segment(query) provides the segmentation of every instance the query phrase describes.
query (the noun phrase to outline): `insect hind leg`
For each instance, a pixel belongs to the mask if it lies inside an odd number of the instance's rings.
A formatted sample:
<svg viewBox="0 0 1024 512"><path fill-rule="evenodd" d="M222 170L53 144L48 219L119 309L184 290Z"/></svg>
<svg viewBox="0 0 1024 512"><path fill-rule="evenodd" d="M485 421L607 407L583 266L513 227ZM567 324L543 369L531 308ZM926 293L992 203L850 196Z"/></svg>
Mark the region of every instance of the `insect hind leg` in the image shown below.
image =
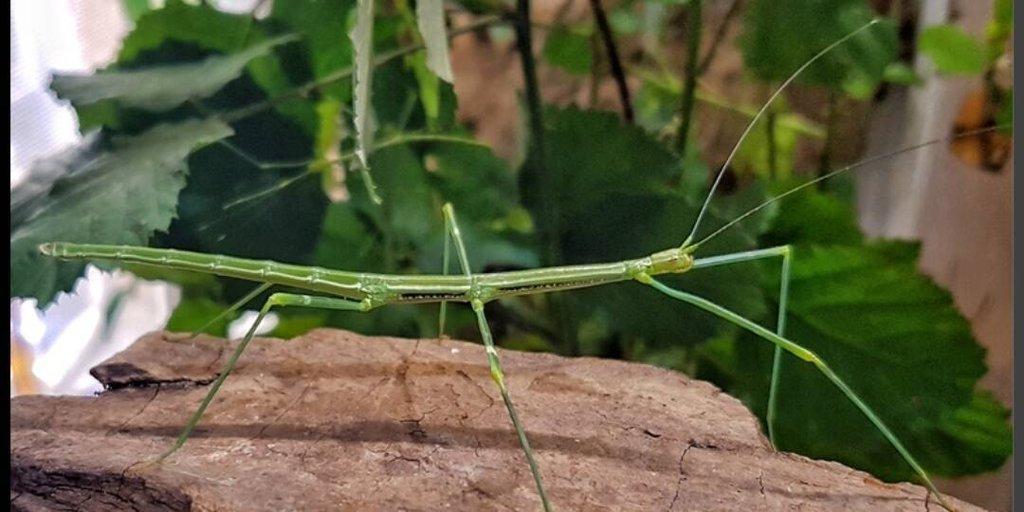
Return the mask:
<svg viewBox="0 0 1024 512"><path fill-rule="evenodd" d="M151 461L143 463L143 467L158 464L170 456L183 446L190 436L224 382L235 367L240 357L253 338L258 327L272 308L283 306L297 306L361 312L369 311L374 306L369 300L359 301L327 297L303 295L284 293L275 293L270 296L261 309L256 319L221 370L203 400L173 444L164 452Z"/></svg>

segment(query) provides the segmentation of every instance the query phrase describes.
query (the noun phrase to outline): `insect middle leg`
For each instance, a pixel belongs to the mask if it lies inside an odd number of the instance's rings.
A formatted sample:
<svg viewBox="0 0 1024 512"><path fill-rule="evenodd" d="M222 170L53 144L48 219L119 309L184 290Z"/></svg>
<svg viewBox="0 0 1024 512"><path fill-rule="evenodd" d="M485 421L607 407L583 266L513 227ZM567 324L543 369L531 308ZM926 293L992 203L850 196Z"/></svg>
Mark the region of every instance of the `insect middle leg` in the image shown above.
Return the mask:
<svg viewBox="0 0 1024 512"><path fill-rule="evenodd" d="M530 468L543 508L547 512L551 512L551 506L545 490L539 468L534 457L533 451L513 403L506 385L500 361L484 311L484 300L474 296L470 302L476 316L478 325L485 347L492 380L498 388L509 415ZM472 276L465 247L455 217L454 211L450 203L446 203L442 209L444 215L447 228L455 245L461 266L465 274L472 282ZM474 285L469 295L473 296L479 294Z"/></svg>
<svg viewBox="0 0 1024 512"><path fill-rule="evenodd" d="M792 247L788 245L699 259L694 262L694 269L711 267L776 257L782 257L779 297L779 307L775 333L780 337L784 336L787 311L790 270L792 255ZM774 426L777 415L778 388L781 372L782 359L784 352L781 346L776 345L774 351L772 370L766 416L766 421L770 443L777 448L777 443Z"/></svg>

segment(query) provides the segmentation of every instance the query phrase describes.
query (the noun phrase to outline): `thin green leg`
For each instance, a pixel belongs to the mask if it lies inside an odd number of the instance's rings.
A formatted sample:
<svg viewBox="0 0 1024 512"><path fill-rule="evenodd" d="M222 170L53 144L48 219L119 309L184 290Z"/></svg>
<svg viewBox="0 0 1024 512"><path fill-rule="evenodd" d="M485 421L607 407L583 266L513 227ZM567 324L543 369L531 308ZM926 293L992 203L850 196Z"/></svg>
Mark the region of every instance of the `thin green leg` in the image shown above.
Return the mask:
<svg viewBox="0 0 1024 512"><path fill-rule="evenodd" d="M645 274L640 274L635 277L639 282L646 284L671 297L693 305L722 318L772 343L802 360L812 364L827 378L867 417L938 498L943 507L950 508L945 502L925 470L910 453L903 444L874 411L815 353L775 333L732 311L722 307L704 298L671 288Z"/></svg>
<svg viewBox="0 0 1024 512"><path fill-rule="evenodd" d="M275 293L269 297L261 309L257 318L222 369L218 376L212 384L209 391L176 440L169 449L149 463L154 464L161 462L183 446L223 383L234 368L242 353L253 338L257 328L271 308L278 306L299 306L351 311L368 311L371 307L368 301L360 302L334 298L282 293Z"/></svg>
<svg viewBox="0 0 1024 512"><path fill-rule="evenodd" d="M506 385L498 354L493 341L493 337L484 313L484 301L474 298L471 302L472 309L476 315L478 326L485 346L491 377L498 388L509 415L530 468L544 511L550 512L552 509L544 487L541 475L528 439L513 403ZM466 276L472 278L467 254L451 203L446 203L442 209L444 214L447 226L455 245L462 268Z"/></svg>
<svg viewBox="0 0 1024 512"><path fill-rule="evenodd" d="M212 325L221 319L239 309L247 303L271 287L273 283L263 283L242 298L231 305L225 310L207 322L201 327L195 330L187 340L192 340Z"/></svg>
<svg viewBox="0 0 1024 512"><path fill-rule="evenodd" d="M774 425L777 414L778 388L780 379L783 351L780 345L776 345L774 350L772 370L766 417L766 421L771 444L777 448ZM780 282L779 307L775 333L782 338L785 334L785 330L788 300L788 292L790 277L791 251L789 246L785 246L782 260Z"/></svg>
<svg viewBox="0 0 1024 512"><path fill-rule="evenodd" d="M443 265L442 274L447 276L449 271L451 239L450 232L452 229L451 220L453 217L446 214L444 216L445 223L443 257ZM447 309L447 301L441 301L439 307L438 338L444 337ZM450 203L446 203L443 212L446 208L450 209Z"/></svg>
<svg viewBox="0 0 1024 512"><path fill-rule="evenodd" d="M497 386L517 434L520 443L529 465L544 511L550 512L552 509L544 487L541 475L530 444L512 401L507 388L496 349L494 345L492 335L484 313L484 304L478 300L472 300L472 309L476 314L478 324L484 343L489 365L491 377Z"/></svg>
<svg viewBox="0 0 1024 512"><path fill-rule="evenodd" d="M790 245L775 247L702 259L695 261L694 268L704 268L780 256L782 257L780 290L779 297L779 308L776 326L776 335L784 336L787 311L792 250ZM766 419L769 438L772 445L777 448L774 425L777 414L778 388L780 380L783 350L780 346L776 344L774 352Z"/></svg>

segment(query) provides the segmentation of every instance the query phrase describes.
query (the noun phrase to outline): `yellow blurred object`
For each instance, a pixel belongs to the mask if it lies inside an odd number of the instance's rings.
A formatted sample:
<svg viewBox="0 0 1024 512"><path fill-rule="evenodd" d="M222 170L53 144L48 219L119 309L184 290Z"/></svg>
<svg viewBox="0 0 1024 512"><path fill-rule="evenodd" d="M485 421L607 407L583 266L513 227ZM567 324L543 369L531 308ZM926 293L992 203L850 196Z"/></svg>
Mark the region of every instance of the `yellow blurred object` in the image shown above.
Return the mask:
<svg viewBox="0 0 1024 512"><path fill-rule="evenodd" d="M950 149L957 158L967 164L991 172L999 172L1005 165L1011 153L1012 147L1012 137L1001 131L991 131L972 136L958 138L950 142ZM992 104L987 88L983 86L969 93L963 102L953 127L953 135L988 127L996 126L995 112L997 107Z"/></svg>
<svg viewBox="0 0 1024 512"><path fill-rule="evenodd" d="M32 372L33 353L30 347L16 335L12 334L10 348L12 383L12 396L32 394L37 394L39 391L38 381Z"/></svg>

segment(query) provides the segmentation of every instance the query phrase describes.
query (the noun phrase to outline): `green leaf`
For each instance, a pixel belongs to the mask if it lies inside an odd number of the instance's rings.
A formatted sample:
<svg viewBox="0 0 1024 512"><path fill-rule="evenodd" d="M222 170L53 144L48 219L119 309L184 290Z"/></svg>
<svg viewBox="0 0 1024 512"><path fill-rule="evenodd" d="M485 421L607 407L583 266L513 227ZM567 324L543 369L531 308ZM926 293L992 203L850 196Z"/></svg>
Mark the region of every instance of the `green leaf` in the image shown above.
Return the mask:
<svg viewBox="0 0 1024 512"><path fill-rule="evenodd" d="M151 67L133 71L107 70L88 76L54 75L51 86L60 98L71 101L76 107L110 100L116 105L154 111L168 110L190 100L205 98L214 94L230 81L238 77L250 60L266 54L275 46L295 39L294 35L286 35L258 43L247 49L227 56L211 56L200 62Z"/></svg>
<svg viewBox="0 0 1024 512"><path fill-rule="evenodd" d="M373 137L375 129L375 123L370 95L372 90L373 54L373 20L374 4L373 0L358 0L356 25L348 35L354 47L356 71L353 75L354 105L354 119L357 138L357 154L364 169L369 167L369 157L373 143Z"/></svg>
<svg viewBox="0 0 1024 512"><path fill-rule="evenodd" d="M278 323L270 334L270 336L283 339L291 339L306 333L315 328L323 326L328 319L329 313L324 310L314 310L302 312L289 311L285 314L279 313L279 319Z"/></svg>
<svg viewBox="0 0 1024 512"><path fill-rule="evenodd" d="M426 66L441 79L450 83L454 82L448 51L448 42L444 16L443 4L442 0L418 0L416 7L417 22L420 33L423 38L426 50Z"/></svg>
<svg viewBox="0 0 1024 512"><path fill-rule="evenodd" d="M263 23L246 14L237 15L219 11L205 2L198 5L187 4L180 0L168 0L162 8L150 11L139 19L134 29L123 41L117 64L120 68L137 68L141 66L177 64L187 60L195 60L212 52L231 54L245 47L267 39L270 32ZM293 89L294 61L304 62L305 56L300 50L310 43L311 35L300 26L293 31L302 36L302 44L286 45L273 52L251 60L246 68L251 79L268 96L275 96ZM289 101L276 104L274 109L292 120L309 134L315 133L315 115L308 102ZM117 126L107 118L93 119L99 116L110 117L113 106L102 103L77 109L82 126ZM299 6L324 5L322 1L292 5L289 12L305 12ZM349 45L336 43L338 29L334 29L333 47L348 49ZM324 22L321 27L329 26L329 20L320 13ZM304 76L297 76L294 81L305 80ZM283 53L281 58L276 57L278 52ZM83 116L90 124L83 123Z"/></svg>
<svg viewBox="0 0 1024 512"><path fill-rule="evenodd" d="M189 120L180 123L160 125L138 136L113 139L111 147L97 153L86 151L63 161L67 168L65 175L56 181L46 198L24 222L11 228L11 297L34 297L43 305L48 304L59 291L69 291L84 269L85 263L62 263L38 253L37 245L57 241L87 243L145 245L154 231L166 230L175 214L179 191L184 187L188 170L186 159L195 149L231 135L232 129L217 120Z"/></svg>
<svg viewBox="0 0 1024 512"><path fill-rule="evenodd" d="M17 186L11 189L10 210L11 232L46 205L50 193L57 182L67 177L76 170L75 162L93 160L101 150L102 141L99 132L95 131L84 137L80 143L39 161L33 163L31 170Z"/></svg>
<svg viewBox="0 0 1024 512"><path fill-rule="evenodd" d="M627 35L632 35L641 31L643 22L638 14L627 8L619 8L611 12L609 19L609 23L611 27L616 34Z"/></svg>
<svg viewBox="0 0 1024 512"><path fill-rule="evenodd" d="M858 225L853 208L835 195L813 189L806 189L788 197L779 204L778 212L769 231L761 237L763 245L806 244L828 245L832 244L856 246L863 243L864 237ZM799 185L802 181L788 180L776 184L772 187L776 196Z"/></svg>
<svg viewBox="0 0 1024 512"><path fill-rule="evenodd" d="M921 33L918 39L918 49L931 59L940 73L951 74L966 74L970 75L979 74L984 71L986 64L986 56L985 51L981 43L963 31L960 27L946 24L927 27Z"/></svg>
<svg viewBox="0 0 1024 512"><path fill-rule="evenodd" d="M419 85L419 98L426 116L429 129L436 129L440 110L440 80L434 73L428 70L424 55L421 52L406 56L405 61L412 70Z"/></svg>
<svg viewBox="0 0 1024 512"><path fill-rule="evenodd" d="M1006 50L1006 42L1012 34L1013 28L1013 0L993 0L992 19L986 27L985 32L986 44L988 52L987 57L990 61L994 61L1000 57Z"/></svg>
<svg viewBox="0 0 1024 512"><path fill-rule="evenodd" d="M939 426L940 431L948 438L947 442L951 447L949 451L951 457L948 463L959 474L975 474L989 471L1002 466L1013 449L1013 436L1010 419L1010 411L986 390L975 392L969 405L956 410L944 417Z"/></svg>
<svg viewBox="0 0 1024 512"><path fill-rule="evenodd" d="M137 61L145 52L156 49L170 40L193 44L202 48L228 52L246 47L247 37L260 35L261 31L252 25L250 17L222 12L204 3L199 5L190 5L181 0L167 0L162 8L148 11L136 22L135 27L123 40L118 57L120 63Z"/></svg>
<svg viewBox="0 0 1024 512"><path fill-rule="evenodd" d="M310 263L327 203L316 172L311 172L301 163L311 158L314 150L312 139L282 115L274 111L266 111L233 125L236 134L229 142L259 162L300 162L295 167L274 169L259 168L221 144L208 146L194 153L189 160L191 171L187 185L179 197L178 215L167 234L156 237L153 244L165 247L301 264ZM229 301L237 290L230 289L226 297ZM253 88L251 81L242 78L242 84Z"/></svg>
<svg viewBox="0 0 1024 512"><path fill-rule="evenodd" d="M312 79L320 80L336 72L350 67L353 62L353 46L338 36L344 33L350 16L356 4L356 0L319 0L314 2L274 2L270 19L285 24L289 30L303 34L303 42L308 49L301 57L310 61ZM336 99L348 103L351 99L350 83L340 81L322 89L323 93Z"/></svg>
<svg viewBox="0 0 1024 512"><path fill-rule="evenodd" d="M902 62L893 62L887 66L883 74L883 78L886 82L909 86L914 85L919 85L923 83L921 79L911 67Z"/></svg>
<svg viewBox="0 0 1024 512"><path fill-rule="evenodd" d="M590 39L588 35L560 25L550 31L543 50L544 57L549 63L576 75L585 75L589 73L592 66L593 59Z"/></svg>
<svg viewBox="0 0 1024 512"><path fill-rule="evenodd" d="M870 21L875 17L865 0L811 0L799 2L780 2L773 0L755 0L749 5L744 19L741 46L746 67L763 80L782 81L819 52ZM886 19L832 50L803 72L799 80L804 83L827 86L863 97L866 91L873 91L881 81L887 66L897 58L898 43L895 23Z"/></svg>
<svg viewBox="0 0 1024 512"><path fill-rule="evenodd" d="M794 252L786 337L817 353L877 412L929 472L949 476L997 468L1009 453L1004 411L972 403L976 382L985 373L984 350L973 339L969 323L958 313L949 294L917 271L918 246L900 241L859 246L798 246ZM890 480L912 480L914 473L857 408L811 366L787 356L783 366L776 429L779 448L818 458L837 460ZM756 337L744 335L735 343L739 354L733 389L759 415L765 412L773 346ZM774 298L780 284L774 272L765 289Z"/></svg>

